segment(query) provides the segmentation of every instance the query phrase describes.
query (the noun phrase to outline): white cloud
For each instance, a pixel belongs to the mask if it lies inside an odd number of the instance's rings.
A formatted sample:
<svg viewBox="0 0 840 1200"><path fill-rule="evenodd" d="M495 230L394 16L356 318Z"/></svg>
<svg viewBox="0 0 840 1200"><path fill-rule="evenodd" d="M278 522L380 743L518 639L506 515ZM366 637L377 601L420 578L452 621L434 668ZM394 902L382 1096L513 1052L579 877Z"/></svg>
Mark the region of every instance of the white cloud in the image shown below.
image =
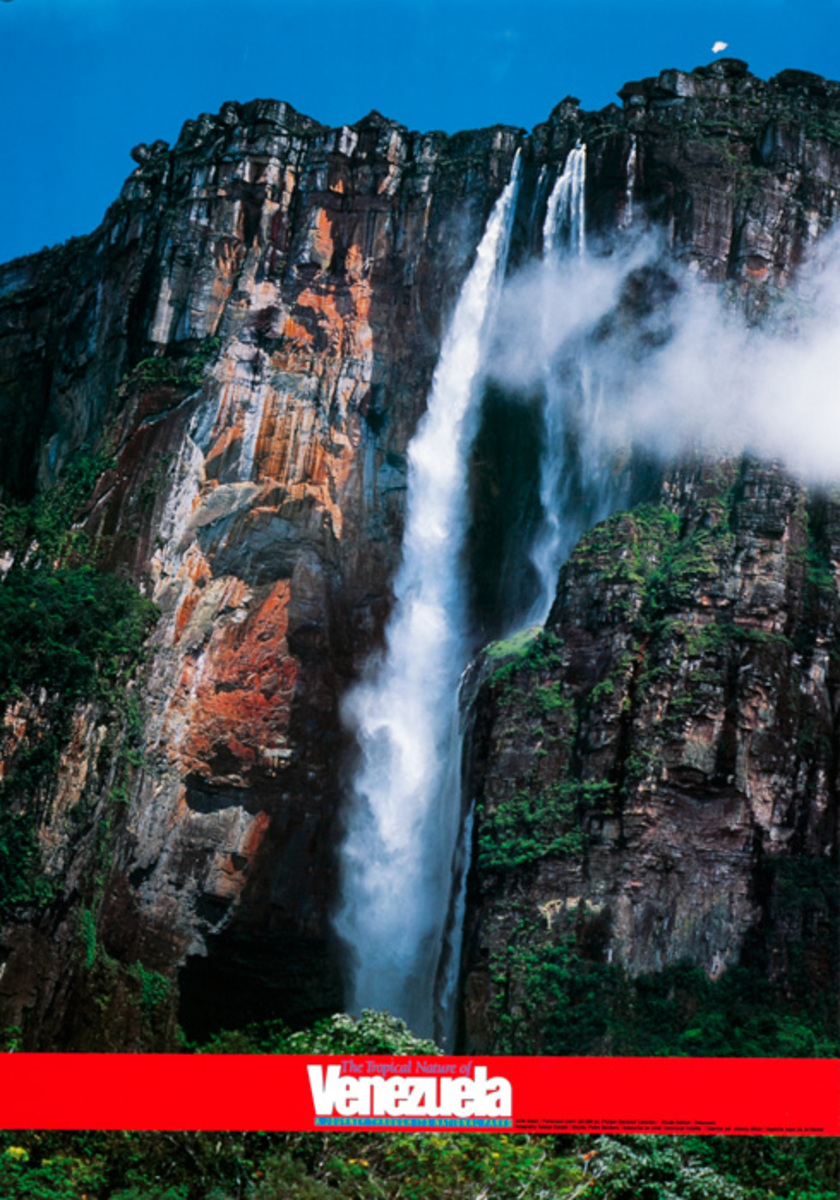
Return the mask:
<svg viewBox="0 0 840 1200"><path fill-rule="evenodd" d="M508 390L530 396L541 387L549 371L560 379L571 363L587 360L604 385L599 435L618 450L636 443L666 459L690 449L729 454L745 451L782 462L793 472L813 482L840 483L840 232L825 236L799 280L759 327L750 327L737 305L727 301L721 291L671 261L651 238L628 252L528 268L507 283L489 373ZM669 279L653 307L640 302L645 278L649 284Z"/></svg>

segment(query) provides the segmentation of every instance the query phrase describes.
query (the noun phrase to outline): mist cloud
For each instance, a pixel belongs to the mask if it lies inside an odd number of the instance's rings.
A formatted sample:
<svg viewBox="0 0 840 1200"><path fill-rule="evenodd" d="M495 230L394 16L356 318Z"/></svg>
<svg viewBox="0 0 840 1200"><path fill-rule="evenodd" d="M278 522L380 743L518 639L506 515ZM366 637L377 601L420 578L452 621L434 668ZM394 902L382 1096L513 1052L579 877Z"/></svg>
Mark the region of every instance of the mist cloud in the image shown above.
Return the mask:
<svg viewBox="0 0 840 1200"><path fill-rule="evenodd" d="M740 304L672 259L652 235L621 251L530 266L507 283L502 299L489 374L509 392L532 396L552 378L555 385L573 365L587 364L599 378L598 440L618 450L634 445L665 459L688 452L727 454L747 453L781 462L792 472L814 483L840 482L840 233L826 235L785 295L773 297L761 322L750 326Z"/></svg>

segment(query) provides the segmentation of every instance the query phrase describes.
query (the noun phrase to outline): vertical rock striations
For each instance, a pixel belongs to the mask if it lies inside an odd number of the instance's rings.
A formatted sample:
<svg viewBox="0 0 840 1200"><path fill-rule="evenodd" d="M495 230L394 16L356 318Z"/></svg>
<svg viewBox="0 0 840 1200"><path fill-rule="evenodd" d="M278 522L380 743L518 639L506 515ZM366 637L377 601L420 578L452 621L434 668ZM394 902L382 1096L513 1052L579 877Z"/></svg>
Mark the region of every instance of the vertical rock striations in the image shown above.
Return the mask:
<svg viewBox="0 0 840 1200"><path fill-rule="evenodd" d="M140 961L166 973L187 961L180 980L188 1029L193 997L214 1024L281 1012L293 1020L341 1007L340 988L328 949L342 749L337 700L382 629L402 531L407 444L424 406L446 313L469 266L489 209L509 176L517 137L504 128L455 137L414 135L374 113L350 129L327 130L280 103L256 102L186 124L177 145L135 149L139 165L101 229L86 242L7 267L7 403L20 416L14 453L45 481L79 443L101 439L111 460L83 516L101 567L129 575L161 608L144 675L144 761L133 773L132 802L112 850L109 889L96 906L103 942L121 962ZM76 929L72 913L45 938L30 1028L34 1039L60 1039L67 998L52 1002ZM13 926L7 935L11 1023L34 1001L15 981L33 959ZM7 493L25 496L31 477L7 473ZM72 293L79 317L61 319ZM39 356L47 363L37 378L30 367Z"/></svg>

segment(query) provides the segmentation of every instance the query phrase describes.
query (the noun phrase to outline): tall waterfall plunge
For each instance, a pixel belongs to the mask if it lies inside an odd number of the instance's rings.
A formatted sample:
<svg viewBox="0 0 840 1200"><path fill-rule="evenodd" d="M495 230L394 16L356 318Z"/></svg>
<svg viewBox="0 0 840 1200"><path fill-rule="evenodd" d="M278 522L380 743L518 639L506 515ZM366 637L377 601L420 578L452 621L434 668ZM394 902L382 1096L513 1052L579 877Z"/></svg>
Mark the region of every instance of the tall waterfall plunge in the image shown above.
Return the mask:
<svg viewBox="0 0 840 1200"><path fill-rule="evenodd" d="M467 462L476 423L483 355L506 265L519 173L518 152L510 180L494 207L452 315L433 380L427 410L410 445L407 508L402 561L394 584L395 604L387 629L385 655L371 676L351 691L345 704L345 718L356 734L361 758L352 786L347 835L342 848L342 899L335 926L351 957L349 1007L353 1012L369 1006L401 1016L417 1034L442 1036L440 1017L435 1031L435 986L458 869L457 858L461 830L459 682L473 649L467 635L465 586L459 561L468 523Z"/></svg>

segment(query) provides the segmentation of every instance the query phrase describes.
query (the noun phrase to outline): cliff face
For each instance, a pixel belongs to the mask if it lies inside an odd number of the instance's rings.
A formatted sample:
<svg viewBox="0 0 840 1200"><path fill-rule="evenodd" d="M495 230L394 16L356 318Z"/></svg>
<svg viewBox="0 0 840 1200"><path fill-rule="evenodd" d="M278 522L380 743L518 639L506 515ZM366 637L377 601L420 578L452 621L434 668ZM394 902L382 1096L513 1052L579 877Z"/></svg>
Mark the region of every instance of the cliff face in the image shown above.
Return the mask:
<svg viewBox="0 0 840 1200"><path fill-rule="evenodd" d="M840 505L826 497L812 498L778 470L746 461L684 468L668 474L658 501L613 518L586 535L561 573L557 599L543 633L491 647L473 705L470 776L476 802L475 859L465 962L465 1034L471 1049L552 1049L552 1022L580 980L548 980L571 956L580 975L655 976L689 962L715 981L736 964L759 973L767 993L797 994L799 1011L836 989L836 905L838 617ZM615 1032L605 1026L590 1032L590 1049L615 1050Z"/></svg>
<svg viewBox="0 0 840 1200"><path fill-rule="evenodd" d="M128 574L161 608L143 682L143 766L133 774L134 799L112 850L111 892L99 900L101 935L121 961L141 960L164 971L213 945L220 950L186 970L182 990L218 997L216 1019L284 1012L292 1018L341 1007L336 974L327 956L328 912L333 899L340 736L337 703L350 675L381 627L399 549L407 443L422 409L439 347L441 320L467 268L490 204L509 174L516 135L501 129L455 138L413 135L374 114L352 129L326 130L280 104L257 102L187 124L176 147L137 148L138 169L91 242L11 266L5 346L10 404L20 416L19 460L38 458L43 474L77 443L102 438L112 460L83 515L100 567ZM42 978L61 973L67 945L36 966ZM30 969L13 951L5 979L16 995L15 970ZM48 987L37 988L39 1016L54 1007ZM50 931L51 945L72 939L64 928ZM39 353L46 364L38 377L30 369Z"/></svg>
<svg viewBox="0 0 840 1200"><path fill-rule="evenodd" d="M606 236L626 221L628 204L665 229L675 252L713 280L731 279L757 312L835 215L840 164L840 86L792 71L764 84L733 61L686 74L674 72L623 89L624 106L589 115L567 100L529 137L505 127L454 136L414 134L376 115L332 131L273 101L234 105L185 125L177 144L135 148L136 169L96 234L0 269L1 488L10 503L44 493L82 445L102 447L101 474L76 511L97 567L130 580L160 608L142 667L123 671L130 712L93 697L75 706L58 766L29 797L13 796L15 815L31 816L50 895L6 906L0 1003L3 1024L23 1025L30 1046L101 1045L101 1028L77 1014L105 987L124 1042L148 1040L149 997L170 1014L154 1035L168 1044L176 972L187 1029L281 1014L295 1022L341 1007L339 975L329 936L345 755L339 700L382 634L403 527L407 445L423 410L447 315L519 146L524 167L511 256L520 264L538 250L548 184L577 138L588 142L587 220ZM614 681L602 708L537 762L535 779L607 781L585 829L587 853L529 865L526 903L610 914L605 952L638 971L689 956L716 972L737 956L740 938L767 910L755 891L756 872L776 848L824 854L836 767L827 751L832 611L792 549L807 550L805 495L773 472L721 468L737 499L722 499L705 477L671 476L665 506L688 528L727 529L710 552L721 646L685 649L708 635L700 598L675 613L684 633L641 633L636 619L653 603L638 580L627 582L619 621L603 574L582 555L565 574L550 626L568 646L567 620L580 627L575 659L559 657L541 687L561 683L579 709L596 686ZM524 875L479 855L467 959L470 1043L493 1044L486 966ZM508 737L492 686L478 701L475 767L486 831L541 742L527 719ZM49 725L52 700L47 684L6 708L8 779ZM705 880L700 859L729 878L700 921L682 914L678 877ZM825 571L837 560L833 508L810 518ZM641 689L638 678L680 646L686 675ZM687 845L664 887L662 830ZM802 695L776 730L763 714L783 708L782 693ZM773 516L764 526L748 489L766 490ZM716 676L697 697L688 684L695 669ZM628 763L643 750L648 767L630 786ZM665 542L651 550L650 573L664 570ZM798 738L803 748L794 768L780 762ZM652 714L675 714L664 741ZM803 649L795 641L812 621L818 631Z"/></svg>

